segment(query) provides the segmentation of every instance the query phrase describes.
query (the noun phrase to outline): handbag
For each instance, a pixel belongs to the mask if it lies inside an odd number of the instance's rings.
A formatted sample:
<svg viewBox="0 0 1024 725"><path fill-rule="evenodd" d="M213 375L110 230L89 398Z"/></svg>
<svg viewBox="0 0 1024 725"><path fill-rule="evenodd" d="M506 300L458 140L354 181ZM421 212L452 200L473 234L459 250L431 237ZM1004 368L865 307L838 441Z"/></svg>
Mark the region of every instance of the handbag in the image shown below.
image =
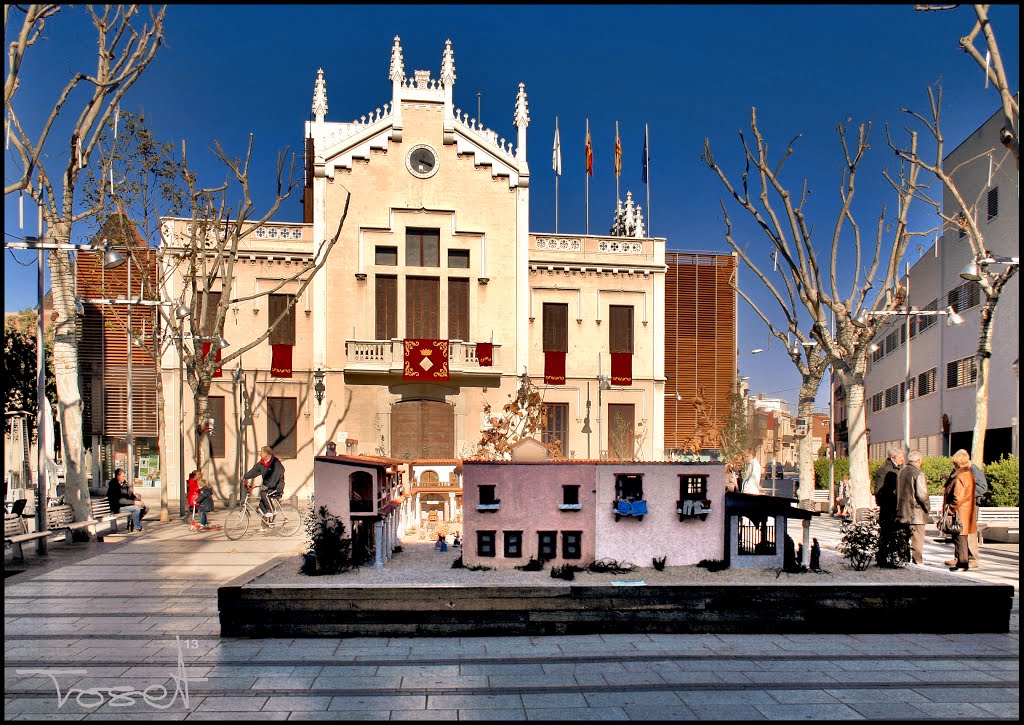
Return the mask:
<svg viewBox="0 0 1024 725"><path fill-rule="evenodd" d="M963 530L963 524L957 514L955 509L947 505L943 513L939 523L939 528L946 533L953 535L959 535Z"/></svg>

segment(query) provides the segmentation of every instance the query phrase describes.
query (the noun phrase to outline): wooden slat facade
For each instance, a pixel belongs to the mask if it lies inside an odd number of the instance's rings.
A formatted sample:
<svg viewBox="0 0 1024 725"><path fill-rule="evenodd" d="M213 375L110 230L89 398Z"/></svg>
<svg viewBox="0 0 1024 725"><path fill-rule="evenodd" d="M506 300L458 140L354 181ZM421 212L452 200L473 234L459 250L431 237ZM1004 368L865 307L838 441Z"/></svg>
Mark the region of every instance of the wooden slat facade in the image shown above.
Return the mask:
<svg viewBox="0 0 1024 725"><path fill-rule="evenodd" d="M131 291L128 287L128 262L113 270L104 270L102 252L79 252L75 259L77 294L83 301L84 312L79 322L79 382L83 397L83 436L87 442L94 435L123 438L127 435L129 317L127 305L98 305L86 301L92 299L148 298L142 276L148 273L151 291L156 289L157 265L155 250L151 250L124 218L114 215L96 235L95 241L108 240L127 257L127 243L134 245ZM154 437L158 436L156 382L157 364L143 348L134 347L132 357L132 421L134 437ZM133 306L131 312L131 329L135 336L151 338L159 316L154 308Z"/></svg>
<svg viewBox="0 0 1024 725"><path fill-rule="evenodd" d="M737 295L731 284L736 274L736 257L731 255L666 252L667 270L665 288L665 374L668 379L666 386L665 450L681 448L697 429L693 400L700 389L714 425L721 427L728 416L730 395L736 383L736 331ZM676 392L683 398L679 402L671 394Z"/></svg>

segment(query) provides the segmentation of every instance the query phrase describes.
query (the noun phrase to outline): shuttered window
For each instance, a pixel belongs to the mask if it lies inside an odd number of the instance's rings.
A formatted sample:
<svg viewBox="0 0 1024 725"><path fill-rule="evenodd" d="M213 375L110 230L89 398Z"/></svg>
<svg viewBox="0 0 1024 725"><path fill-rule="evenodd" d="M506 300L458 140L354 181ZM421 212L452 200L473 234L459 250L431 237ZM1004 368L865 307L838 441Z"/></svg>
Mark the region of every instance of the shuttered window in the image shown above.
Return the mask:
<svg viewBox="0 0 1024 725"><path fill-rule="evenodd" d="M212 337L216 335L215 323L217 319L217 308L220 302L221 296L221 292L210 292L205 296L206 302L206 315L201 319L200 314L203 308L203 303L204 295L200 292L196 294L193 302L192 317L193 322L201 320L199 328L196 333L203 336Z"/></svg>
<svg viewBox="0 0 1024 725"><path fill-rule="evenodd" d="M504 558L522 558L522 531L504 531Z"/></svg>
<svg viewBox="0 0 1024 725"><path fill-rule="evenodd" d="M436 278L406 277L406 338L439 339L440 280Z"/></svg>
<svg viewBox="0 0 1024 725"><path fill-rule="evenodd" d="M224 458L226 446L225 443L225 428L226 424L225 409L225 400L224 396L208 396L210 416L213 421L213 429L210 434L211 458Z"/></svg>
<svg viewBox="0 0 1024 725"><path fill-rule="evenodd" d="M543 303L543 352L567 352L568 312L568 305L564 303Z"/></svg>
<svg viewBox="0 0 1024 725"><path fill-rule="evenodd" d="M610 305L609 310L609 353L633 353L633 314L634 308L629 306Z"/></svg>
<svg viewBox="0 0 1024 725"><path fill-rule="evenodd" d="M375 340L389 340L398 336L397 315L397 277L392 276L376 275L375 280Z"/></svg>
<svg viewBox="0 0 1024 725"><path fill-rule="evenodd" d="M562 455L565 458L567 448L569 407L569 403L546 403L546 422L542 438L542 442L549 445L559 441Z"/></svg>
<svg viewBox="0 0 1024 725"><path fill-rule="evenodd" d="M268 305L268 325L273 324L281 314L285 313L284 317L272 330L269 339L270 344L295 345L295 304L288 305L293 301L292 295L270 294Z"/></svg>
<svg viewBox="0 0 1024 725"><path fill-rule="evenodd" d="M634 404L608 404L608 411L609 428L608 433L608 456L613 459L633 460L634 455L635 427L635 417Z"/></svg>
<svg viewBox="0 0 1024 725"><path fill-rule="evenodd" d="M989 190L987 197L987 220L990 221L998 216L999 209L998 198L998 187Z"/></svg>
<svg viewBox="0 0 1024 725"><path fill-rule="evenodd" d="M540 531L538 534L538 553L537 560L546 561L554 559L557 555L557 531Z"/></svg>
<svg viewBox="0 0 1024 725"><path fill-rule="evenodd" d="M439 267L439 242L440 236L439 229L416 229L412 228L406 231L406 266Z"/></svg>
<svg viewBox="0 0 1024 725"><path fill-rule="evenodd" d="M937 368L933 368L925 372L919 374L917 380L917 396L924 396L935 392L936 388Z"/></svg>
<svg viewBox="0 0 1024 725"><path fill-rule="evenodd" d="M977 377L977 369L975 357L971 356L947 363L947 370L946 375L947 389L955 388L975 384Z"/></svg>
<svg viewBox="0 0 1024 725"><path fill-rule="evenodd" d="M293 397L267 397L267 445L273 449L275 455L280 459L295 458L297 453L297 399Z"/></svg>
<svg viewBox="0 0 1024 725"><path fill-rule="evenodd" d="M448 339L465 341L469 340L470 331L469 316L469 300L470 288L469 279L449 278L448 283Z"/></svg>
<svg viewBox="0 0 1024 725"><path fill-rule="evenodd" d="M495 557L495 545L496 531L477 531L477 555L481 557Z"/></svg>

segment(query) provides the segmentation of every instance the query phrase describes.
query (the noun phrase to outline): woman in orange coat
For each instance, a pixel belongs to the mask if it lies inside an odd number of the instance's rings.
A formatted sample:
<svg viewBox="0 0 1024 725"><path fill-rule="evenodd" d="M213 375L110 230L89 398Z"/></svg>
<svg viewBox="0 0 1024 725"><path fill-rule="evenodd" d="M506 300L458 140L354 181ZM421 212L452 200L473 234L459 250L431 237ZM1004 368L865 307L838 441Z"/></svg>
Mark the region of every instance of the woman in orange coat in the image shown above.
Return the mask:
<svg viewBox="0 0 1024 725"><path fill-rule="evenodd" d="M971 464L970 456L966 450L960 449L951 457L955 468L946 485L944 499L944 505L954 510L963 527L962 532L953 535L956 564L950 567L950 571L965 571L969 570L968 555L968 535L976 533L974 512L975 508L974 481L970 468Z"/></svg>

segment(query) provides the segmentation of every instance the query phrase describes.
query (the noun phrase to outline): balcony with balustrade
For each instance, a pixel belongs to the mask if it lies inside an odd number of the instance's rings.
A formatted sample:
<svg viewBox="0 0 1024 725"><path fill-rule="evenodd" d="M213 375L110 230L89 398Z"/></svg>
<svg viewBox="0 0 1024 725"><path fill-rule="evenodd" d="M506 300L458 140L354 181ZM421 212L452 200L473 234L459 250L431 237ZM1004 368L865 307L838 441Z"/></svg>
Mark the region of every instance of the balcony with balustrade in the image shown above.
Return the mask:
<svg viewBox="0 0 1024 725"><path fill-rule="evenodd" d="M402 376L404 360L404 348L402 339L390 340L347 340L344 373L349 374L392 376ZM493 344L492 364L488 366L481 365L477 355L477 344L455 340L449 342L449 378L473 378L501 376L504 372L502 367L501 348L499 344Z"/></svg>

